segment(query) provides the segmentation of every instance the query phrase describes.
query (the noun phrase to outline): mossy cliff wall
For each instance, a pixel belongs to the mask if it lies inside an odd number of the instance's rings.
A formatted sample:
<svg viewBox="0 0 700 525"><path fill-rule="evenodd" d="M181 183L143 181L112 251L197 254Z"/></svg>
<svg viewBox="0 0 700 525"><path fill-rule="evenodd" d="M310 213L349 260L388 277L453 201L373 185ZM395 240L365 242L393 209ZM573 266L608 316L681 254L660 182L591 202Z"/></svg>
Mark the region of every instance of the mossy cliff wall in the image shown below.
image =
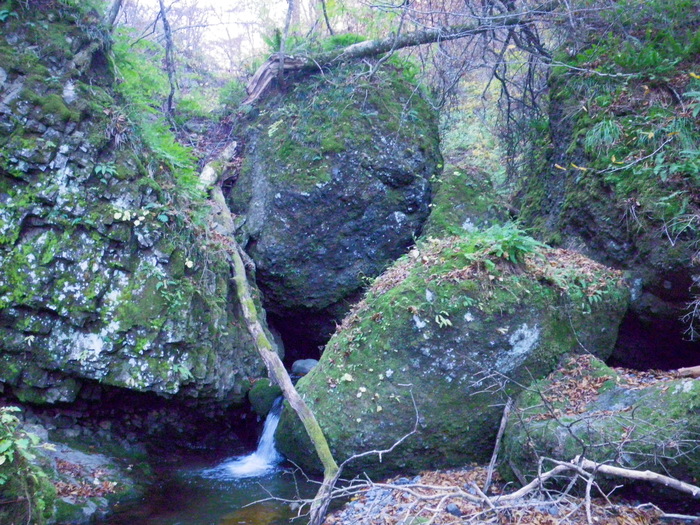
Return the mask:
<svg viewBox="0 0 700 525"><path fill-rule="evenodd" d="M519 204L522 219L548 242L580 251L605 264L627 270L633 294L631 307L642 322L651 326L663 317L671 323L656 329L666 331L679 346L689 324L673 326L673 322L687 312L686 306L698 292L694 279L699 244L700 182L700 106L699 91L700 14L693 2L657 0L650 2L630 0L620 3L613 11L601 13L598 27L605 27L607 32L596 31L559 54L550 79L549 121L535 124L540 137L531 154L534 168L523 178ZM690 331L685 337L698 335Z"/></svg>
<svg viewBox="0 0 700 525"><path fill-rule="evenodd" d="M204 203L177 165L151 153L111 90L114 78L108 52L109 40L95 23L96 14L49 2L42 10L17 9L2 25L0 37L0 284L0 380L25 402L69 402L75 399L84 380L167 395L184 395L231 401L241 399L248 387L247 377L258 377L263 369L241 319L229 278L231 272L218 244L207 233L196 212ZM84 68L76 67L75 57L94 43L98 43Z"/></svg>

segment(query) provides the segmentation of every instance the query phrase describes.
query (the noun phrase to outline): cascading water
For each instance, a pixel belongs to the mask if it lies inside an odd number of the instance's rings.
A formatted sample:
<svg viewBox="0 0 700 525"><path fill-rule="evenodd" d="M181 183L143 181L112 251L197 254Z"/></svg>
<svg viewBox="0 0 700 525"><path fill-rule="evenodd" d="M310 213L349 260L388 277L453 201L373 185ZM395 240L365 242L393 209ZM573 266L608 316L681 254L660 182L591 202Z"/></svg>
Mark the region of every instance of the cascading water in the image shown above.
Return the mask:
<svg viewBox="0 0 700 525"><path fill-rule="evenodd" d="M274 440L274 435L280 419L283 398L279 397L273 404L264 424L263 431L256 450L251 454L228 461L221 465L217 470L223 470L230 474L233 478L244 478L260 476L266 474L275 469L283 459L280 453L276 450Z"/></svg>
<svg viewBox="0 0 700 525"><path fill-rule="evenodd" d="M311 498L316 491L316 484L302 478L297 479L292 471L278 467L284 458L275 450L274 435L282 411L282 398L278 398L266 419L257 449L251 454L228 459L211 468L205 468L188 466L163 474L162 483L156 485L146 499L146 506L141 500L134 507L123 507L119 513L100 523L104 525L171 525L177 523L190 525L233 524L258 524L289 523L297 514L290 506L280 501L267 501L251 505L256 500L269 500L271 494L283 500L292 500L296 498Z"/></svg>

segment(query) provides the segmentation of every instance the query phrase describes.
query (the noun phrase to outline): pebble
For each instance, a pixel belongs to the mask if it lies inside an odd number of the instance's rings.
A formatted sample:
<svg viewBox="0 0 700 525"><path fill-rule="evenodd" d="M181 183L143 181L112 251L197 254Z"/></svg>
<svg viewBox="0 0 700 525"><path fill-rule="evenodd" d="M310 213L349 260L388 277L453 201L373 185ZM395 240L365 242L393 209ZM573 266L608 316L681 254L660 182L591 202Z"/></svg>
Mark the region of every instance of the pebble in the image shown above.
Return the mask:
<svg viewBox="0 0 700 525"><path fill-rule="evenodd" d="M461 517L462 516L462 512L457 505L453 503L449 503L446 507L446 511L451 514L457 517Z"/></svg>

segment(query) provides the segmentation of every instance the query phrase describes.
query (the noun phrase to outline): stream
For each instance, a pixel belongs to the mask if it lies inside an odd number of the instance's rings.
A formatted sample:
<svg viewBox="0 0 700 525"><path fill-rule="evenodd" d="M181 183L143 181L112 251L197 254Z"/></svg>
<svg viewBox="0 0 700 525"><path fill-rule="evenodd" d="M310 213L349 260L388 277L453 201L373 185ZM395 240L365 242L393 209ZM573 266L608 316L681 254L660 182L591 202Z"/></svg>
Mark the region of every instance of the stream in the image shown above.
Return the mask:
<svg viewBox="0 0 700 525"><path fill-rule="evenodd" d="M270 500L272 497L287 500L312 497L317 489L316 485L284 465L284 459L275 448L274 435L280 416L282 405L280 397L268 415L256 450L250 454L229 458L215 465L198 462L169 469L160 473L161 482L151 488L143 500L124 506L114 514L98 523L105 525L288 525L297 512L288 502ZM303 524L306 520L298 519L294 523Z"/></svg>

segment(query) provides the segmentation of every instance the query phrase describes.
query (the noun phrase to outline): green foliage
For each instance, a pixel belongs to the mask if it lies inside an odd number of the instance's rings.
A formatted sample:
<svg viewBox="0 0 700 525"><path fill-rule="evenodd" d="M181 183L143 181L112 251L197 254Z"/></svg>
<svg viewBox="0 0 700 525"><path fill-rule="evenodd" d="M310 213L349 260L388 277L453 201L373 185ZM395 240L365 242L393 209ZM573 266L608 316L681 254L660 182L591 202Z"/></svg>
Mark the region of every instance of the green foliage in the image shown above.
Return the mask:
<svg viewBox="0 0 700 525"><path fill-rule="evenodd" d="M247 95L245 85L239 79L232 79L227 82L220 91L219 100L220 105L226 110L233 110L239 107Z"/></svg>
<svg viewBox="0 0 700 525"><path fill-rule="evenodd" d="M697 118L700 113L700 91L689 91L684 94L684 97L691 99L690 106L691 104L691 110L693 118Z"/></svg>
<svg viewBox="0 0 700 525"><path fill-rule="evenodd" d="M107 175L111 176L117 174L117 169L115 163L108 163L104 164L96 164L93 170L95 174L100 175Z"/></svg>
<svg viewBox="0 0 700 525"><path fill-rule="evenodd" d="M303 51L308 51L313 41L301 36L295 35L289 35L285 42L285 53L290 54L297 53ZM261 35L263 41L267 47L270 54L279 52L281 50L282 40L282 32L278 29L274 29L271 34Z"/></svg>
<svg viewBox="0 0 700 525"><path fill-rule="evenodd" d="M22 429L17 415L19 408L10 406L0 407L0 496L5 504L0 510L0 522L11 523L22 521L28 523L43 524L52 512L52 504L55 497L55 489L48 481L44 472L32 464L36 459L35 449L41 444L38 436Z"/></svg>
<svg viewBox="0 0 700 525"><path fill-rule="evenodd" d="M367 40L366 37L361 35L350 33L340 34L334 35L322 40L321 45L321 49L324 51L328 51L345 47Z"/></svg>
<svg viewBox="0 0 700 525"><path fill-rule="evenodd" d="M0 9L0 22L4 22L10 17L18 18L18 16L16 12L6 9Z"/></svg>
<svg viewBox="0 0 700 525"><path fill-rule="evenodd" d="M198 199L202 196L199 190L195 159L191 149L180 144L171 130L168 122L162 114L159 106L165 99L169 90L169 86L166 74L154 64L160 63L163 50L154 43L142 40L135 46L131 46L128 30L119 29L114 41L113 52L115 67L121 77L121 81L117 86L117 90L126 102L125 108L129 119L145 147L152 152L156 164L154 171L167 171L172 175L176 183L175 189L188 199Z"/></svg>
<svg viewBox="0 0 700 525"><path fill-rule="evenodd" d="M622 131L619 125L612 119L604 119L593 126L586 134L584 145L585 149L588 153L592 153L601 148L606 150L611 148L621 137Z"/></svg>
<svg viewBox="0 0 700 525"><path fill-rule="evenodd" d="M476 261L485 257L494 257L498 259L504 259L514 264L522 263L526 255L534 254L546 247L544 244L529 236L514 223L510 222L501 225L495 225L485 230L476 232L464 237L464 254L468 259Z"/></svg>

